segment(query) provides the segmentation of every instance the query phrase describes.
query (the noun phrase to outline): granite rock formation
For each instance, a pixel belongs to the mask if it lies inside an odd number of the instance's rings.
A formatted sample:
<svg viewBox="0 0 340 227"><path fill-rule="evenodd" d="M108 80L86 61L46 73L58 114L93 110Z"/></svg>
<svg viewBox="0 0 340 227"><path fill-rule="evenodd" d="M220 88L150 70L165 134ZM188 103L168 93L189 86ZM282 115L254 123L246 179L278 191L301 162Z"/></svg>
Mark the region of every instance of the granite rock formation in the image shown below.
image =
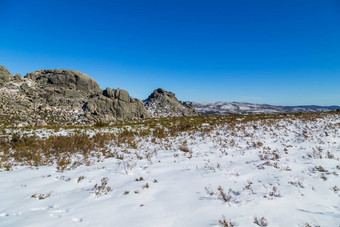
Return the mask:
<svg viewBox="0 0 340 227"><path fill-rule="evenodd" d="M103 91L94 79L83 73L73 70L56 69L40 70L29 73L23 78L18 74L14 77L5 67L0 66L0 82L2 86L0 90L0 124L8 124L26 126L43 126L47 124L54 124L71 125L81 123L89 123L97 121L107 121L124 120L148 117L149 115L144 106L142 101L131 97L127 91L120 89L112 89L108 88Z"/></svg>
<svg viewBox="0 0 340 227"><path fill-rule="evenodd" d="M0 66L0 86L5 86L3 85L13 79L13 75L11 74L7 68L1 65Z"/></svg>
<svg viewBox="0 0 340 227"><path fill-rule="evenodd" d="M165 90L161 88L157 88L159 89L154 90L152 94L145 100L144 99L144 104L146 108L151 114L154 117L164 117L185 116L194 116L198 115L197 111L195 109L190 103L184 102L179 101L176 97L174 93Z"/></svg>

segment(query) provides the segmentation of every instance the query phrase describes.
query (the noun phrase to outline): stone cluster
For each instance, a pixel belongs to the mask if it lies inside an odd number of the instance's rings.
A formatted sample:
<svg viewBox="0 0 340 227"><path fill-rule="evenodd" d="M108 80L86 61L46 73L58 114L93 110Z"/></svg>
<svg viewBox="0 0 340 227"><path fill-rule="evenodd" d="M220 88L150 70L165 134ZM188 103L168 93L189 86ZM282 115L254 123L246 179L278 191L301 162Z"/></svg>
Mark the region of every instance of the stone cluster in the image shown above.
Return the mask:
<svg viewBox="0 0 340 227"><path fill-rule="evenodd" d="M154 117L164 117L185 116L193 116L198 115L198 113L192 105L188 102L182 102L177 99L174 93L165 90L161 88L157 88L159 89L154 90L152 94L145 100L144 99L144 104L148 111L150 111L151 115Z"/></svg>
<svg viewBox="0 0 340 227"><path fill-rule="evenodd" d="M0 125L35 126L44 126L48 124L68 125L93 123L99 121L108 122L120 120L129 120L141 118L197 115L195 109L189 104L178 101L174 94L161 89L155 90L144 102L136 98L132 98L126 90L106 88L104 91L94 79L83 73L74 70L56 69L39 70L27 74L24 78L17 73L14 77L4 66L0 66Z"/></svg>

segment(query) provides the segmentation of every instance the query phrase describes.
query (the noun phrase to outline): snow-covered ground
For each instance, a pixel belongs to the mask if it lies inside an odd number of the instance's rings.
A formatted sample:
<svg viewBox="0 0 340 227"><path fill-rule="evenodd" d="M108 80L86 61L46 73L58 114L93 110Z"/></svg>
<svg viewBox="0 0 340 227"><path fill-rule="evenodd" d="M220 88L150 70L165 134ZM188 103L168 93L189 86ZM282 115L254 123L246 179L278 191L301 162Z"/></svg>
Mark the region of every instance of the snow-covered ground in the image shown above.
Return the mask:
<svg viewBox="0 0 340 227"><path fill-rule="evenodd" d="M325 117L313 120L290 119L262 120L219 126L206 134L204 130L193 132L185 132L181 135L156 142L147 137L139 140L137 149L129 149L124 152L124 159L108 158L89 166L82 166L61 172L56 170L56 166L45 166L39 167L17 166L12 171L0 171L0 226L163 226L219 226L218 221L224 219L235 226L297 226L317 226L338 227L340 223L340 124L340 115L325 115Z"/></svg>

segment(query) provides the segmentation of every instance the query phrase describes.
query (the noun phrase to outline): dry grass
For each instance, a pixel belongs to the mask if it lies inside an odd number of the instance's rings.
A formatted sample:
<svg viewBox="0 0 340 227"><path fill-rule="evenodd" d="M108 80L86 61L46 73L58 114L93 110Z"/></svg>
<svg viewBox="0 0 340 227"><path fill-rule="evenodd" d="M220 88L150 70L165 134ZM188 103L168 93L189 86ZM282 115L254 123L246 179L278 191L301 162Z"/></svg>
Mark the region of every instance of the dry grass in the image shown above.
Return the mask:
<svg viewBox="0 0 340 227"><path fill-rule="evenodd" d="M218 220L219 225L222 227L232 227L236 225L230 220L228 222L225 217L223 215L222 219Z"/></svg>
<svg viewBox="0 0 340 227"><path fill-rule="evenodd" d="M338 111L329 113L277 114L210 116L159 118L136 120L126 122L122 121L109 124L98 121L94 126L52 126L41 128L32 128L28 127L22 128L6 127L0 129L0 168L10 170L16 165L26 165L37 166L57 164L57 168L62 171L81 165L91 165L91 157L102 158L115 158L122 160L131 155L131 150L136 150L135 154L139 160L145 158L152 163L152 157L156 154L156 150L148 150L143 153L137 152L148 140L154 147L163 148L167 150L180 150L187 154L192 154L186 141L179 147L172 140L177 137L196 138L192 135L199 133L202 137L218 138L216 142L223 149L228 147L239 148L236 138L240 137L251 140L259 129L259 125L266 130L272 130L273 137L277 135L275 131L286 127L281 120L294 124L298 122L313 122L328 115L339 115ZM275 163L281 158L278 150L272 150L265 145L263 141L256 140L248 145L259 150L259 158L265 162L258 167L262 169L264 165L278 167ZM334 155L321 149L320 147L316 147L310 156L316 158L327 158L334 159ZM312 140L312 134L313 128L303 128L300 133L302 141L307 140ZM221 140L219 129L228 129L229 136ZM45 138L39 136L38 130L50 131L50 135ZM65 131L68 135L54 135L55 132ZM76 161L71 158L81 154L81 159ZM328 135L327 131L326 127L324 136ZM93 136L86 132L92 132ZM289 149L285 148L286 154Z"/></svg>

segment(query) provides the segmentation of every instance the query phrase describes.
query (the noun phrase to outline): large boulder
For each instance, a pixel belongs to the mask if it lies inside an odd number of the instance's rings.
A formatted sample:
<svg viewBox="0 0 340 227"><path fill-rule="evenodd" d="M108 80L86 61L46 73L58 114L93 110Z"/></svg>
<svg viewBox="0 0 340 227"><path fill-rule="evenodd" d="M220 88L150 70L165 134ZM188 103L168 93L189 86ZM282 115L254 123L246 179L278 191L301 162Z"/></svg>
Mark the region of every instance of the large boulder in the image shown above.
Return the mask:
<svg viewBox="0 0 340 227"><path fill-rule="evenodd" d="M131 98L130 98L129 94L126 90L120 89L115 89L107 88L103 91L103 95L109 98L111 98L118 99L122 101L129 102Z"/></svg>
<svg viewBox="0 0 340 227"><path fill-rule="evenodd" d="M152 116L157 117L163 117L184 116L194 116L198 115L198 113L195 109L190 103L184 102L179 101L176 97L174 93L165 90L161 88L157 88L159 89L154 90L152 94L145 100L144 99L144 104L146 108L151 114Z"/></svg>
<svg viewBox="0 0 340 227"><path fill-rule="evenodd" d="M103 95L109 98L111 98L115 96L114 90L111 89L111 88L107 88L103 91Z"/></svg>
<svg viewBox="0 0 340 227"><path fill-rule="evenodd" d="M38 104L46 102L49 106L62 107L67 110L81 110L83 105L87 102L90 97L103 93L98 84L94 79L83 73L74 70L56 69L49 69L45 70L39 70L34 72L28 73L25 77L26 79L33 80L35 84L35 91L30 93L26 85L21 87L24 92L30 96L31 101Z"/></svg>
<svg viewBox="0 0 340 227"><path fill-rule="evenodd" d="M113 117L116 119L125 119L144 118L149 116L149 115L144 106L142 101L137 99L132 98L127 91L120 89L112 89L108 88L103 91L104 94L93 97L84 105L84 109L87 114L95 115L100 116L104 116L108 120L112 120L109 118Z"/></svg>
<svg viewBox="0 0 340 227"><path fill-rule="evenodd" d="M39 70L28 74L24 77L36 81L40 85L58 88L71 89L80 91L84 92L88 94L98 94L102 92L98 84L94 79L83 73L74 70L54 69L50 69L46 70Z"/></svg>
<svg viewBox="0 0 340 227"><path fill-rule="evenodd" d="M115 92L115 97L121 101L128 102L130 102L130 98L129 94L126 90L116 89Z"/></svg>
<svg viewBox="0 0 340 227"><path fill-rule="evenodd" d="M16 75L15 73L14 80L19 81L23 81L23 77L19 74L17 73Z"/></svg>
<svg viewBox="0 0 340 227"><path fill-rule="evenodd" d="M13 79L13 76L7 68L1 65L0 66L0 86L1 86L8 82L12 79Z"/></svg>

